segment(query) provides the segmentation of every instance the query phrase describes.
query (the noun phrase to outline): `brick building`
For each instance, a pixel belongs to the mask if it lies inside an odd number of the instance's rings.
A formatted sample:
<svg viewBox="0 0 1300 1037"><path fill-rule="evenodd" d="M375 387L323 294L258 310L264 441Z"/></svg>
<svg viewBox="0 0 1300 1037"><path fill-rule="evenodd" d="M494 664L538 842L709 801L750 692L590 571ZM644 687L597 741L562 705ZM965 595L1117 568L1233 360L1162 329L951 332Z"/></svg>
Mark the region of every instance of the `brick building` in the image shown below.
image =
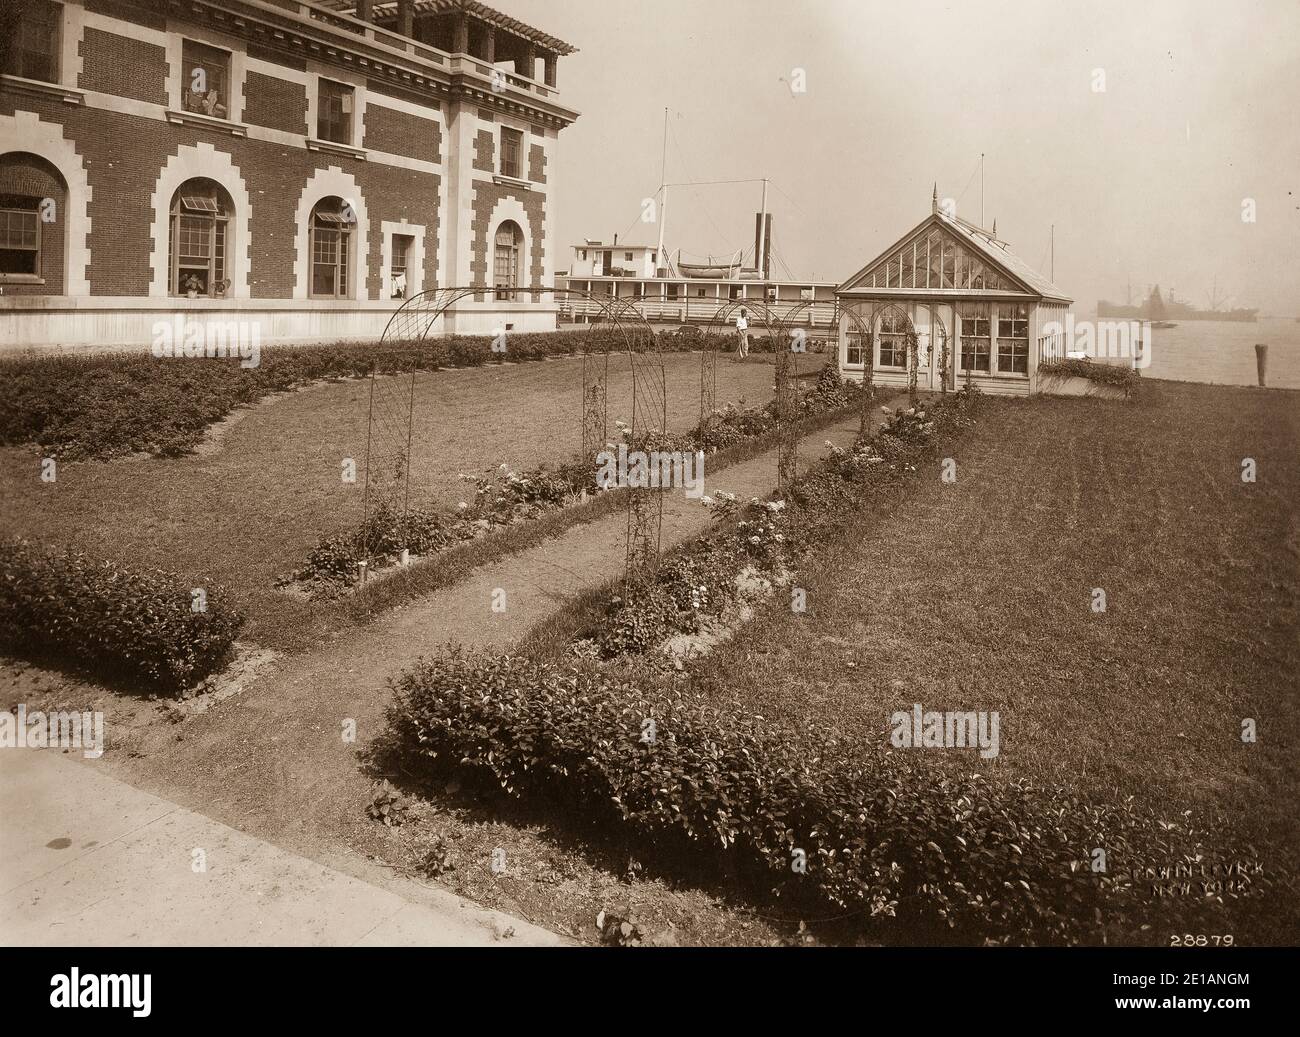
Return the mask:
<svg viewBox="0 0 1300 1037"><path fill-rule="evenodd" d="M559 132L578 116L557 101L556 61L573 47L473 0L320 0L0 0L3 74L0 78L0 346L148 344L154 323L182 313L201 319L252 321L265 342L376 338L403 297L434 286L482 285L488 290L448 312L443 331L554 328L554 302L499 296L490 288L553 284L555 250L547 183Z"/></svg>

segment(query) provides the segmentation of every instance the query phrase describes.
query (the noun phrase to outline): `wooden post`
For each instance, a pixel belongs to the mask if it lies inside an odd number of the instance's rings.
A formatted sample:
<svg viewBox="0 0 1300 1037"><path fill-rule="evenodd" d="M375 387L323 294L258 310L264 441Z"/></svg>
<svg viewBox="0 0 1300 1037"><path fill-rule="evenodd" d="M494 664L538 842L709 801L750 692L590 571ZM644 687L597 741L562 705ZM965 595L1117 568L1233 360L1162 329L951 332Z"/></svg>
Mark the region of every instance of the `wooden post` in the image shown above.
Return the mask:
<svg viewBox="0 0 1300 1037"><path fill-rule="evenodd" d="M469 23L467 14L463 10L456 13L453 28L453 40L452 47L453 53L469 53Z"/></svg>
<svg viewBox="0 0 1300 1037"><path fill-rule="evenodd" d="M1266 387L1266 376L1268 344L1255 344L1255 349L1257 364L1257 377L1259 387Z"/></svg>
<svg viewBox="0 0 1300 1037"><path fill-rule="evenodd" d="M396 29L399 34L405 37L411 37L413 28L413 8L414 0L398 0L397 11L398 16Z"/></svg>
<svg viewBox="0 0 1300 1037"><path fill-rule="evenodd" d="M370 22L373 20L372 13L372 6L373 0L358 0L355 12L355 17L361 21Z"/></svg>
<svg viewBox="0 0 1300 1037"><path fill-rule="evenodd" d="M545 52L543 57L544 63L544 80L546 87L555 88L557 83L557 54L550 52Z"/></svg>
<svg viewBox="0 0 1300 1037"><path fill-rule="evenodd" d="M496 30L494 26L488 26L486 30L484 60L489 64L495 64L496 56L495 44L496 42Z"/></svg>

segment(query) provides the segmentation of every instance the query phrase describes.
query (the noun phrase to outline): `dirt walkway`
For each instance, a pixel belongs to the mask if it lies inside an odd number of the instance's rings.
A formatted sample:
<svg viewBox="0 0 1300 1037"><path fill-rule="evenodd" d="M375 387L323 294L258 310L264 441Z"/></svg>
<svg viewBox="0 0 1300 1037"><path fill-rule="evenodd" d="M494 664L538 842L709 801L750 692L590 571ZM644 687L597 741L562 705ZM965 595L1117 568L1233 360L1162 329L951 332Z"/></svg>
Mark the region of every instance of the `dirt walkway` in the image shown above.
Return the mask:
<svg viewBox="0 0 1300 1037"><path fill-rule="evenodd" d="M173 729L159 724L141 731L126 752L109 750L100 763L125 781L154 791L217 820L371 882L401 882L351 848L361 846L362 825L370 828L364 846L375 850L374 825L364 817L373 782L359 767L358 752L382 731L388 677L449 641L471 646L504 646L562 608L567 600L621 574L626 518L622 512L571 529L536 547L487 564L464 581L404 607L313 652L288 658L238 695ZM705 470L706 492L726 490L744 499L771 494L776 480L776 452L770 451L726 469L713 480ZM664 502L663 543L665 550L705 530L711 518L708 508L675 493ZM800 444L800 468L824 456L826 440L844 447L855 439L859 418L855 415L807 436ZM341 733L348 720L356 722L356 742L345 742ZM493 594L505 591L505 612L492 611Z"/></svg>

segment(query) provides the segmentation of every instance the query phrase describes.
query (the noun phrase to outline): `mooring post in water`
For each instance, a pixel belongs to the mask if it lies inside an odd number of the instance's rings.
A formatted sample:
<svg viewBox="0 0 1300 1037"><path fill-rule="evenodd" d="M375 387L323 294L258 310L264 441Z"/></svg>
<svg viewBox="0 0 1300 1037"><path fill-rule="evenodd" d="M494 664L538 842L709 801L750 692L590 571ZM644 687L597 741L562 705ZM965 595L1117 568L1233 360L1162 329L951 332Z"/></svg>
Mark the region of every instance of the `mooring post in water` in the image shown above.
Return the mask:
<svg viewBox="0 0 1300 1037"><path fill-rule="evenodd" d="M1257 377L1259 387L1266 387L1266 375L1268 344L1255 344L1255 348L1257 364Z"/></svg>

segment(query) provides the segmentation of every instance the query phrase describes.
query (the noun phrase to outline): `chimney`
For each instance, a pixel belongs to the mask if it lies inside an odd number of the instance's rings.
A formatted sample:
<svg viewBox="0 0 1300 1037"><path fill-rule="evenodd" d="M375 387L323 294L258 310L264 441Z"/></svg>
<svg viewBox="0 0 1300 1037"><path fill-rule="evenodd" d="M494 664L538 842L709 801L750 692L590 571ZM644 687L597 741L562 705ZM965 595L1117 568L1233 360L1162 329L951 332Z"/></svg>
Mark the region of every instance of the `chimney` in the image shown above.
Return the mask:
<svg viewBox="0 0 1300 1037"><path fill-rule="evenodd" d="M770 212L766 217L766 233L764 233L763 214L758 212L755 217L755 267L764 279L770 278L770 265L773 217Z"/></svg>

